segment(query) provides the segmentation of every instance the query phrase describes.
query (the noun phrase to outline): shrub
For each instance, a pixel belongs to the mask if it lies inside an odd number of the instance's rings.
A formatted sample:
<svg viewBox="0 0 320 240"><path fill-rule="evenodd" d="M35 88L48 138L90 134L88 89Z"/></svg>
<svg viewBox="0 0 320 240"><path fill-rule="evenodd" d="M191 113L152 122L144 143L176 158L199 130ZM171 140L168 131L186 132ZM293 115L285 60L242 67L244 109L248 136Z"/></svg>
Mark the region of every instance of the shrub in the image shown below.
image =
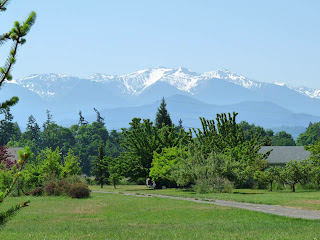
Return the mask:
<svg viewBox="0 0 320 240"><path fill-rule="evenodd" d="M45 189L45 193L49 196L53 196L55 192L56 184L56 183L52 181L53 182L50 182L46 185L44 189Z"/></svg>
<svg viewBox="0 0 320 240"><path fill-rule="evenodd" d="M203 194L211 192L228 193L232 193L234 186L232 182L225 178L215 177L214 178L208 179L198 179L197 178L196 183L193 187L194 191L195 191L198 193Z"/></svg>
<svg viewBox="0 0 320 240"><path fill-rule="evenodd" d="M70 197L75 198L88 198L90 195L90 191L87 185L83 183L73 183L70 188L68 194Z"/></svg>
<svg viewBox="0 0 320 240"><path fill-rule="evenodd" d="M212 186L207 182L209 181L203 180L201 179L202 180L198 179L200 180L197 180L195 185L193 186L193 190L198 193L200 194L204 194L207 193L212 192Z"/></svg>
<svg viewBox="0 0 320 240"><path fill-rule="evenodd" d="M43 194L43 190L42 187L37 187L35 188L31 191L25 193L25 195L40 196Z"/></svg>
<svg viewBox="0 0 320 240"><path fill-rule="evenodd" d="M230 181L228 179L224 179L223 183L223 187L222 192L225 193L232 193L232 192L234 188L234 184Z"/></svg>
<svg viewBox="0 0 320 240"><path fill-rule="evenodd" d="M77 176L70 176L66 178L60 180L52 178L51 179L50 181L45 181L44 188L46 195L51 196L55 196L68 195L71 185L75 183L82 183L80 178Z"/></svg>
<svg viewBox="0 0 320 240"><path fill-rule="evenodd" d="M55 190L54 191L54 195L56 196L67 195L70 187L71 185L71 183L66 179L61 179L63 180L59 180L56 184Z"/></svg>

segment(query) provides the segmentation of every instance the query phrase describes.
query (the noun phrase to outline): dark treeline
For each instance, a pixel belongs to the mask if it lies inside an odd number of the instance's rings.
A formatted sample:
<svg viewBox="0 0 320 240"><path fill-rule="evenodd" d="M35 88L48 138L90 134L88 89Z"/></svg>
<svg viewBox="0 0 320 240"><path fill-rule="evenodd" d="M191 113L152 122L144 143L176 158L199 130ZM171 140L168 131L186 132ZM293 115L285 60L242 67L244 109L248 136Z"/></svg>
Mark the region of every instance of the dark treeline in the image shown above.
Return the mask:
<svg viewBox="0 0 320 240"><path fill-rule="evenodd" d="M97 157L103 155L110 160L104 162L105 165L111 165L117 170L117 174L112 175L115 180L122 176L129 177L131 181L142 182L149 174L156 154L161 154L163 149L187 147L191 143L203 141L203 137L200 133L200 129L196 130L194 129L184 130L181 118L177 126L174 125L166 108L166 104L163 98L156 116L155 123L147 119L133 118L129 128L123 128L121 132L114 130L108 131L106 125L105 121L97 109L93 109L96 113L96 120L90 124L79 111L79 122L69 127L64 127L57 124L48 110L46 113L47 117L45 122L40 126L32 115L28 119L26 131L22 133L17 123L13 122L13 117L10 112L10 108L2 109L1 112L3 119L0 123L0 146L5 144L9 147L24 147L28 146L33 153L33 160L46 149L50 149L54 151L58 148L62 158L66 157L70 150L80 159L80 165L83 174L90 175L99 171L97 161ZM296 143L290 134L283 131L275 134L271 129L266 130L259 126L243 121L238 124L235 123L240 129L238 134L243 134L243 142L249 142L255 139L257 146L294 146ZM319 131L319 123L310 124L305 133L302 133L297 140L297 145L307 145L313 143L318 139ZM223 153L227 148L226 144L223 149L217 150L213 150L211 145L202 144L201 148L209 147L208 152ZM212 122L207 123L202 118L202 131L207 132L206 128L209 126L214 127ZM224 118L218 116L216 120L218 121L218 128L223 126ZM222 134L223 128L219 129L216 135Z"/></svg>
<svg viewBox="0 0 320 240"><path fill-rule="evenodd" d="M114 130L110 132L106 129L104 120L100 115L99 111L95 109L97 116L96 121L89 123L85 120L80 111L79 114L79 123L73 125L68 128L59 125L54 121L54 117L47 110L47 118L40 128L35 118L31 115L28 120L25 132L21 133L20 129L17 123L12 122L13 118L8 108L3 112L5 116L4 120L0 124L0 145L7 144L8 147L24 147L28 146L34 154L34 160L43 150L48 148L54 150L58 148L62 157L66 156L70 148L80 159L80 165L84 174L90 175L92 163L98 154L98 149L100 142L102 142L107 156L115 158L119 156L122 149L119 144L120 133Z"/></svg>

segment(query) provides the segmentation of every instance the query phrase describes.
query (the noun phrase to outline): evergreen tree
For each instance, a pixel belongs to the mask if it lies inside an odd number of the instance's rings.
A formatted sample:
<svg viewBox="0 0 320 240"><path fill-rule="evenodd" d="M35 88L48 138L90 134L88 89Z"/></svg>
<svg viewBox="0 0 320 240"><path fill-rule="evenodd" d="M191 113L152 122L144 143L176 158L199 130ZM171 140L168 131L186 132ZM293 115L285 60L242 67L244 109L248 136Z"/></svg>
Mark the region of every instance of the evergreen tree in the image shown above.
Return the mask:
<svg viewBox="0 0 320 240"><path fill-rule="evenodd" d="M9 107L1 109L0 110L0 114L2 114L4 115L4 119L0 121L0 145L6 144L11 140L16 140L21 136L21 132L19 127L16 122L15 124L13 121L13 116L10 111L10 108Z"/></svg>
<svg viewBox="0 0 320 240"><path fill-rule="evenodd" d="M43 124L43 129L46 130L49 125L55 122L51 119L53 119L53 116L51 115L49 110L46 111L47 119Z"/></svg>
<svg viewBox="0 0 320 240"><path fill-rule="evenodd" d="M30 115L28 119L26 130L26 136L30 141L35 140L37 144L38 143L40 142L40 138L41 132L40 128L36 121L36 119L32 116L34 115Z"/></svg>
<svg viewBox="0 0 320 240"><path fill-rule="evenodd" d="M157 111L156 117L155 124L157 128L162 128L163 125L172 127L172 121L168 112L166 108L166 103L164 97L163 97L159 108L158 109L158 113Z"/></svg>
<svg viewBox="0 0 320 240"><path fill-rule="evenodd" d="M88 125L88 123L84 118L82 115L82 113L83 112L79 111L79 123L78 124L79 126Z"/></svg>
<svg viewBox="0 0 320 240"><path fill-rule="evenodd" d="M100 113L95 107L94 110L96 112L97 116L96 122L98 123L102 126L104 126L105 122L104 124L104 120L103 116L102 118Z"/></svg>
<svg viewBox="0 0 320 240"><path fill-rule="evenodd" d="M108 164L106 156L105 158L104 146L103 142L100 142L98 150L98 155L94 163L93 172L94 177L95 175L95 180L97 184L99 184L103 189L103 185L108 183L109 174L108 169Z"/></svg>
<svg viewBox="0 0 320 240"><path fill-rule="evenodd" d="M183 127L182 122L183 124L182 119L180 119L178 123L178 130L183 129Z"/></svg>

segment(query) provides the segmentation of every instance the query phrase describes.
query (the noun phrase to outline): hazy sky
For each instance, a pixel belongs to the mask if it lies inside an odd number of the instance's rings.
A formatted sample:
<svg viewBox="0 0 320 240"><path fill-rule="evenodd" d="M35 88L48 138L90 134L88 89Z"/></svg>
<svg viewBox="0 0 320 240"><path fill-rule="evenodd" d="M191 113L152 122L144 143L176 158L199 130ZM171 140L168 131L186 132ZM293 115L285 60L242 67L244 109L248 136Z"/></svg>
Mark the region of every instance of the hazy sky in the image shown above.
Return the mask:
<svg viewBox="0 0 320 240"><path fill-rule="evenodd" d="M61 73L84 77L96 72L100 73L120 75L151 67L163 66L172 68L185 67L192 71L201 72L225 68L262 82L286 82L291 84L320 88L320 1L281 1L207 0L163 0L159 1L153 0L57 0L53 1L43 0L12 0L7 12L0 14L0 34L11 28L14 20L23 20L32 9L38 13L37 22L27 38L27 44L20 49L17 62L12 76L19 78L35 73ZM3 47L0 50L1 61L4 62L6 54Z"/></svg>

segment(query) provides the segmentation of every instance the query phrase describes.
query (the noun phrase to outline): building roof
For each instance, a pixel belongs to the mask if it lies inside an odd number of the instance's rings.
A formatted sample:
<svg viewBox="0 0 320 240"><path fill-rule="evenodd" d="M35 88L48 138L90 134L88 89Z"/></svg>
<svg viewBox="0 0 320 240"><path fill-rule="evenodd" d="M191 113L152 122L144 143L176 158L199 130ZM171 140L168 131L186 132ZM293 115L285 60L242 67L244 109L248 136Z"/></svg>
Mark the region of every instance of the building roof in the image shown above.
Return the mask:
<svg viewBox="0 0 320 240"><path fill-rule="evenodd" d="M9 146L8 150L8 154L14 156L9 158L11 161L18 161L19 159L18 151L21 150L25 149L20 147L14 148L10 148Z"/></svg>
<svg viewBox="0 0 320 240"><path fill-rule="evenodd" d="M308 159L311 153L309 151L305 150L303 146L262 146L260 150L259 149L259 153L265 153L271 150L272 148L272 151L266 161L270 164L279 164L279 165L288 163L292 160L303 160Z"/></svg>

